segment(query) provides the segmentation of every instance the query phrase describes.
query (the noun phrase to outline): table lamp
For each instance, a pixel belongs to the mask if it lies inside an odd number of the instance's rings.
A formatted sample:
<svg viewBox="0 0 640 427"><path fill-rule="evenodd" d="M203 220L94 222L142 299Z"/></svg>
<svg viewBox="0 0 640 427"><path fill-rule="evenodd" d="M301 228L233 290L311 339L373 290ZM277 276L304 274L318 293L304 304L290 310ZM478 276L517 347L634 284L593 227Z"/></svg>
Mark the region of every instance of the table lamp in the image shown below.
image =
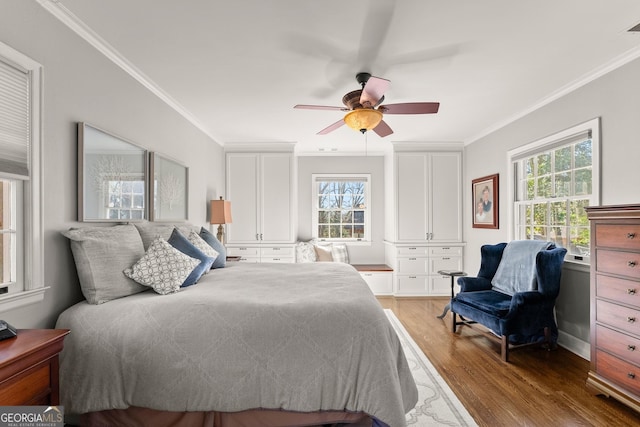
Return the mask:
<svg viewBox="0 0 640 427"><path fill-rule="evenodd" d="M232 223L231 210L231 205L229 201L224 200L221 195L219 200L210 200L210 224L219 224L217 235L218 240L224 245L225 243L225 235L223 225L226 224Z"/></svg>

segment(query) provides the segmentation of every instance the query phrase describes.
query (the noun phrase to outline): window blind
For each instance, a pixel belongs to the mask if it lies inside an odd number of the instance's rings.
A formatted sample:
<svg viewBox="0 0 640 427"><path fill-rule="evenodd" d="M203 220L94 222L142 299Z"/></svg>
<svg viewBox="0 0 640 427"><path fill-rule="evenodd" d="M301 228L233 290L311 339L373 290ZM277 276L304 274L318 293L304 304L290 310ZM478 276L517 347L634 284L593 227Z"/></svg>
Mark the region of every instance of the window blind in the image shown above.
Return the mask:
<svg viewBox="0 0 640 427"><path fill-rule="evenodd" d="M29 73L10 64L0 61L0 174L22 179L28 179L29 175L30 113L30 77Z"/></svg>

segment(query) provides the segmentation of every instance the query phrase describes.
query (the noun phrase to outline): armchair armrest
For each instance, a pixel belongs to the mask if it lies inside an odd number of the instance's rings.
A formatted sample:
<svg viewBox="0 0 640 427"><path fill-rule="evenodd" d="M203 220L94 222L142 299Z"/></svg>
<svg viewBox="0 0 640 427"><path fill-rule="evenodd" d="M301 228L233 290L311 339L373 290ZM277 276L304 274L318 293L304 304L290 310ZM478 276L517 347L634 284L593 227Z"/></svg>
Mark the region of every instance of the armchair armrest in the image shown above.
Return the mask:
<svg viewBox="0 0 640 427"><path fill-rule="evenodd" d="M461 292L470 292L487 290L491 290L491 281L485 278L481 277L459 277L457 280Z"/></svg>

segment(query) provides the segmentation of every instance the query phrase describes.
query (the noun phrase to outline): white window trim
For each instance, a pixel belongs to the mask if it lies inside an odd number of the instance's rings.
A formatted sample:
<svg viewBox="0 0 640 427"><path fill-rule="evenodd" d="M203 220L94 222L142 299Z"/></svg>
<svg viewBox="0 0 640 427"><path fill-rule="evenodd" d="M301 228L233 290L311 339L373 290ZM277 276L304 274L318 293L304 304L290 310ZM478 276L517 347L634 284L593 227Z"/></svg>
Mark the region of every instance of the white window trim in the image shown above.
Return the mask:
<svg viewBox="0 0 640 427"><path fill-rule="evenodd" d="M0 43L0 56L24 68L29 72L31 80L31 105L30 176L29 180L24 182L24 245L23 274L24 286L22 292L0 296L0 312L2 312L42 301L47 288L44 284L44 271L43 264L44 256L43 233L42 196L41 190L42 184L41 148L42 134L42 66L30 58L1 42Z"/></svg>
<svg viewBox="0 0 640 427"><path fill-rule="evenodd" d="M559 132L508 151L507 156L508 171L507 176L508 214L508 235L511 239L515 239L515 216L514 207L516 196L516 182L517 178L514 174L513 159L521 156L528 152L540 151L547 146L551 146L559 141L584 132L591 131L592 149L592 194L591 198L595 201L595 205L600 205L600 189L601 185L600 174L601 167L600 158L600 118L598 117L588 121ZM589 264L585 262L568 257L564 260L571 263L585 265Z"/></svg>
<svg viewBox="0 0 640 427"><path fill-rule="evenodd" d="M311 196L312 224L312 237L323 242L328 242L345 243L349 245L371 245L371 210L373 206L371 196L371 174L367 173L319 173L317 174L312 174L311 186L312 186ZM316 182L318 178L336 178L343 179L347 178L362 179L366 179L366 186L365 195L367 206L365 210L365 237L361 239L345 239L347 238L321 239L318 238L318 224L317 191Z"/></svg>

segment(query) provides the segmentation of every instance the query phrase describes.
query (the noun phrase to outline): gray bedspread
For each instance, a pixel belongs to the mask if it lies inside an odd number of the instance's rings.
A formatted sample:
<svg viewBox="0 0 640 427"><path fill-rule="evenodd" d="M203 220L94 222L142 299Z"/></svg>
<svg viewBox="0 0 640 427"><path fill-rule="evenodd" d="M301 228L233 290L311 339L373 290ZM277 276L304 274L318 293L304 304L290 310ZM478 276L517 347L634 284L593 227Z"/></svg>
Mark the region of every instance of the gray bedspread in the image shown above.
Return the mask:
<svg viewBox="0 0 640 427"><path fill-rule="evenodd" d="M228 263L228 268L212 270L195 285L171 295L159 295L149 291L97 305L80 302L59 315L56 327L71 329L61 354L60 371L61 402L66 412L76 414L132 406L171 411L216 411L233 412L248 409L261 408L308 412L322 410L362 411L392 426L405 426L405 414L417 403L417 390L399 341L383 310L359 274L350 265L334 263L281 264Z"/></svg>

